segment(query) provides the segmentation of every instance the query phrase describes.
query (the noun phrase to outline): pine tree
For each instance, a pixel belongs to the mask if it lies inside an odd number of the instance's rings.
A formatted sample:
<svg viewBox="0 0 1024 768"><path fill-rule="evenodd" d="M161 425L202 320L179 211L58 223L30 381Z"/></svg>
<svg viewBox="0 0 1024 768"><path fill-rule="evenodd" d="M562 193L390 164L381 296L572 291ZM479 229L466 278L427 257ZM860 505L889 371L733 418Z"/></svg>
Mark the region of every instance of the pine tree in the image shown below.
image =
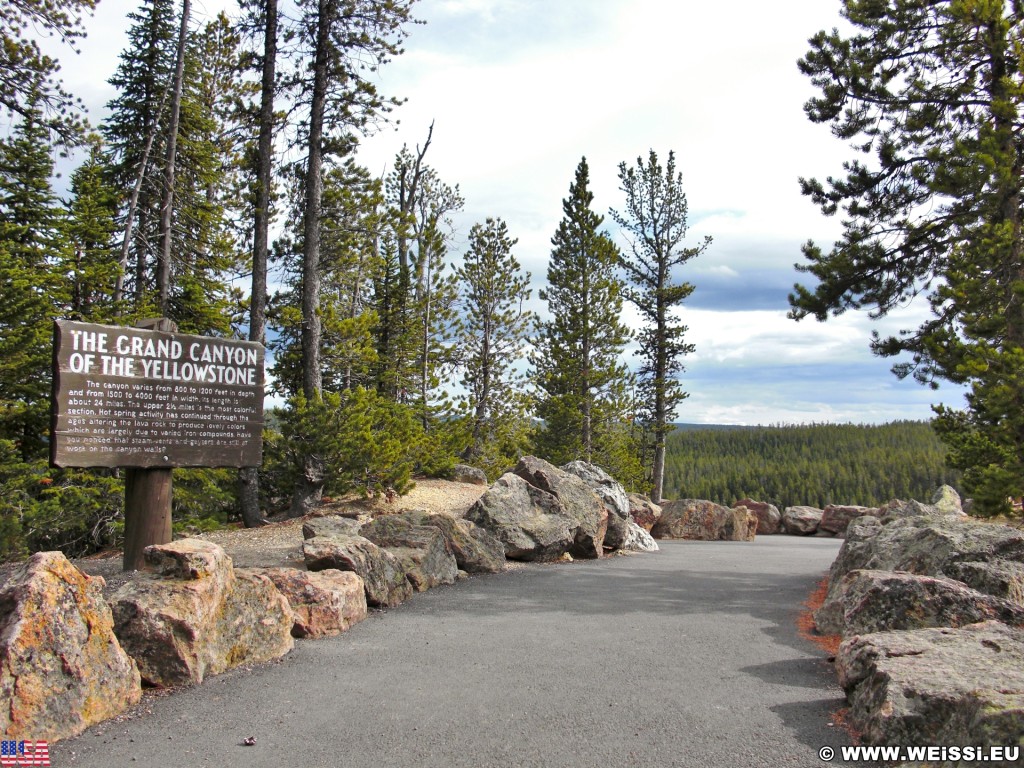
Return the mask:
<svg viewBox="0 0 1024 768"><path fill-rule="evenodd" d="M109 116L103 127L104 138L113 157L113 180L123 193L126 207L123 217L123 232L120 258L123 277L114 300L130 297L133 314L140 316L154 316L150 293L153 289L152 266L155 259L156 225L158 221L162 165L158 159L164 155L165 140L164 127L173 67L174 15L172 0L144 0L139 9L129 14L128 43L114 76L109 81L118 94L108 105Z"/></svg>
<svg viewBox="0 0 1024 768"><path fill-rule="evenodd" d="M89 155L71 176L70 199L65 205L65 215L62 227L66 238L66 246L61 255L62 264L58 272L67 278L69 294L60 314L67 319L103 323L112 322L120 312L113 300L115 286L119 272L115 240L117 228L118 194L109 182L107 158L98 135L89 138Z"/></svg>
<svg viewBox="0 0 1024 768"><path fill-rule="evenodd" d="M796 320L811 314L820 320L849 309L867 308L878 318L919 294L927 294L933 314L918 329L872 341L873 352L885 356L910 355L894 366L894 372L934 386L940 378L970 386L967 407L963 413L939 407L936 424L953 450L952 461L965 471L965 485L985 512L1005 511L1007 498L1024 495L1024 202L1024 148L1019 135L1024 105L1024 82L1019 55L1024 26L1024 10L1019 3L940 2L924 3L902 0L883 5L845 0L842 13L852 26L850 33L818 32L800 66L821 92L804 107L811 121L825 123L870 159L848 162L843 179L801 180L803 191L828 215L844 212L843 235L828 253L810 241L803 250L806 263L797 266L817 279L814 288L799 286L789 300Z"/></svg>
<svg viewBox="0 0 1024 768"><path fill-rule="evenodd" d="M53 321L63 290L54 269L54 258L64 247L61 237L61 212L50 184L53 168L50 135L39 112L28 108L10 138L0 141L0 438L14 441L24 462L45 456L45 435L48 430Z"/></svg>
<svg viewBox="0 0 1024 768"><path fill-rule="evenodd" d="M454 276L447 272L445 261L452 233L451 215L463 207L464 202L457 186L453 188L441 180L435 169L423 162L434 132L432 125L426 141L414 154L403 146L385 183L389 211L384 223L388 230L383 236L385 273L379 277L377 294L381 302L378 308L378 390L392 398L413 404L425 429L430 430L435 410L446 407L443 398L435 395L444 374L453 367L455 350L450 338L457 292Z"/></svg>
<svg viewBox="0 0 1024 768"><path fill-rule="evenodd" d="M294 48L299 61L293 83L306 116L302 130L304 164L301 303L302 392L308 402L319 398L323 389L321 291L321 253L324 165L336 156L345 156L354 146L356 134L384 117L395 102L382 96L370 77L391 56L398 54L405 35L404 24L410 20L411 0L352 0L300 0L299 42ZM320 498L325 480L325 467L311 455L295 487L291 515L304 514L310 505Z"/></svg>
<svg viewBox="0 0 1024 768"><path fill-rule="evenodd" d="M462 402L471 424L470 436L462 457L494 474L509 462L525 437L524 426L527 402L523 390L524 376L516 371L514 364L523 357L529 330L534 318L524 306L530 295L529 273L524 273L512 251L517 241L509 237L506 224L502 220L488 218L484 224L474 224L469 237L469 248L456 272L460 283L461 313L456 332L463 358L462 384L467 393Z"/></svg>
<svg viewBox="0 0 1024 768"><path fill-rule="evenodd" d="M0 4L0 109L21 119L39 121L65 144L76 144L84 133L86 124L81 115L82 102L65 90L56 76L60 69L59 61L42 52L38 42L40 37L56 37L69 45L86 35L81 16L94 10L97 0L19 0Z"/></svg>
<svg viewBox="0 0 1024 768"><path fill-rule="evenodd" d="M624 286L616 274L620 252L605 232L598 231L604 219L592 210L593 195L589 188L589 168L584 157L576 169L575 178L563 203L563 217L552 240L553 247L547 273L548 286L540 291L540 298L547 301L551 319L540 322L530 357L538 390L537 416L545 423L537 437L539 453L557 464L579 459L589 462L598 461L616 477L623 477L628 456L619 456L612 467L608 464L618 452L612 448L628 430L623 405L629 382L628 370L619 357L631 334L621 321Z"/></svg>
<svg viewBox="0 0 1024 768"><path fill-rule="evenodd" d="M669 151L666 167L662 167L655 152L651 149L646 164L638 157L635 169L622 162L619 167L620 186L627 199L623 214L612 209L611 215L630 241L630 254L620 261L631 284L625 297L635 305L646 324L638 335L643 362L639 372L640 399L653 444L652 471L652 496L656 501L662 498L666 436L672 430L671 419L679 403L688 396L677 379L684 369L680 358L693 351L693 346L683 341L687 329L673 312L693 291L693 284L678 281L672 271L704 252L712 240L708 236L696 247L683 246L687 232L688 202L683 190L681 173L677 173L674 153Z"/></svg>

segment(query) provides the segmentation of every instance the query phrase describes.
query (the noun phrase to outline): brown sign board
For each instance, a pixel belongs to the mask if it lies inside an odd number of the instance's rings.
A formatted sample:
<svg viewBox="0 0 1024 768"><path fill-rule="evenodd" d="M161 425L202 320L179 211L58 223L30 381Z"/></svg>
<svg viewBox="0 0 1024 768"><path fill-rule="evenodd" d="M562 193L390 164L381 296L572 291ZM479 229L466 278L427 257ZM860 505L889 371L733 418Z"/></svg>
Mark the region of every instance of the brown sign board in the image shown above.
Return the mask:
<svg viewBox="0 0 1024 768"><path fill-rule="evenodd" d="M51 465L59 467L245 467L261 465L264 385L264 346L254 342L60 320L55 322Z"/></svg>

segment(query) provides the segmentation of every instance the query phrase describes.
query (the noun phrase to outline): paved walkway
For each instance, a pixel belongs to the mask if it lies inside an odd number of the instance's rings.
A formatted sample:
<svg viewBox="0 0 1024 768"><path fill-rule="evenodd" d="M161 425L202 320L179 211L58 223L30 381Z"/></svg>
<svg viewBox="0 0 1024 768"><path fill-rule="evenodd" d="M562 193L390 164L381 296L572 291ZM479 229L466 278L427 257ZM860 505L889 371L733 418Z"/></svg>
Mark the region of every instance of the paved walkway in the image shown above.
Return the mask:
<svg viewBox="0 0 1024 768"><path fill-rule="evenodd" d="M759 536L756 543L661 542L661 553L568 564L532 566L501 575L479 577L417 596L397 609L376 613L342 637L301 643L279 663L211 678L201 686L167 696L146 696L144 707L152 712L125 722L104 724L52 747L52 766L209 766L213 768L365 768L685 767L820 766L818 747L848 743L844 732L827 724L844 701L823 654L796 634L795 621L801 604L838 552L838 540ZM253 735L255 747L240 744Z"/></svg>

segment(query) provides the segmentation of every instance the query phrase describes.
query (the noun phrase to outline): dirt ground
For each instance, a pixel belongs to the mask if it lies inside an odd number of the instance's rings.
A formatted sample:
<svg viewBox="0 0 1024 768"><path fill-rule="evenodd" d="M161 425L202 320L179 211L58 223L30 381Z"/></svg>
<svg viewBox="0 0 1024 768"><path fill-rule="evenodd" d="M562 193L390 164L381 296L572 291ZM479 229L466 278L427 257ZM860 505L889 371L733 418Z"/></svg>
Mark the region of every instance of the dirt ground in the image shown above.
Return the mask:
<svg viewBox="0 0 1024 768"><path fill-rule="evenodd" d="M350 517L368 518L409 510L423 510L462 516L488 488L484 486L432 479L421 479L408 494L389 501L382 497L371 499L350 498L325 502L312 515L341 514ZM280 566L304 568L301 546L303 541L302 530L303 518L282 520L254 529L247 529L239 525L193 536L222 546L232 558L234 565L241 567L269 567ZM90 576L102 576L106 583L104 593L109 595L139 573L122 571L122 553L117 550L71 561ZM0 567L0 583L4 582L17 565L10 564Z"/></svg>

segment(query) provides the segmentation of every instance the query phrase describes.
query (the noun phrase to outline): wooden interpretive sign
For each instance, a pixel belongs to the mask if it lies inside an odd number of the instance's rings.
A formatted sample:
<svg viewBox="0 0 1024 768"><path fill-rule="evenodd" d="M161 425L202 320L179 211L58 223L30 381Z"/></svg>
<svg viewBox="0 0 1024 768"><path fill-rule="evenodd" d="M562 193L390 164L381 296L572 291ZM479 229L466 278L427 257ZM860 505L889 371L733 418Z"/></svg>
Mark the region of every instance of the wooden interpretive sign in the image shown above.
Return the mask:
<svg viewBox="0 0 1024 768"><path fill-rule="evenodd" d="M253 342L67 321L55 321L51 463L58 467L127 467L144 468L260 466L262 459L264 376L264 347Z"/></svg>

